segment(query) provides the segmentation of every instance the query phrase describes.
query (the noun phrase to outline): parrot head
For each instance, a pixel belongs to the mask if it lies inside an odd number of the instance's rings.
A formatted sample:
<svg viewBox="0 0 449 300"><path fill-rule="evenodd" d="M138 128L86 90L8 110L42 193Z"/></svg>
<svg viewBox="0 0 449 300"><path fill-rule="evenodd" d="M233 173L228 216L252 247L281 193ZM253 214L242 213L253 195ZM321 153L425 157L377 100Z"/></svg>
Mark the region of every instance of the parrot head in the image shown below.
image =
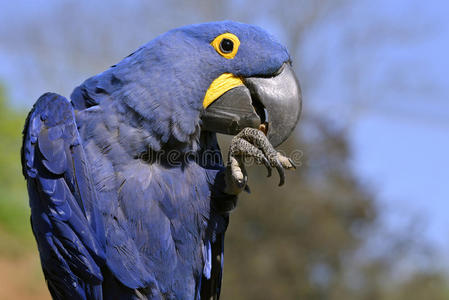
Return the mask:
<svg viewBox="0 0 449 300"><path fill-rule="evenodd" d="M289 54L285 47L278 42L264 30L256 26L233 22L217 22L189 26L179 29L188 36L194 38L199 46L197 51L202 53L201 67L205 75L208 86L201 100L202 109L200 116L202 123L202 130L234 135L246 127L258 128L264 131L273 146L281 144L290 134L295 127L301 113L301 90L297 79L292 68Z"/></svg>
<svg viewBox="0 0 449 300"><path fill-rule="evenodd" d="M231 21L224 21L185 26L168 31L144 45L110 69L87 80L73 92L71 98L76 110L102 103L108 103L107 99L115 99L129 107L139 115L139 119L144 119L163 145L173 137L179 142L188 145L197 138L199 130L235 135L245 127L262 128L273 146L279 145L288 137L298 121L301 109L301 92L298 81L291 66L290 57L285 47L259 27ZM153 142L152 147L157 150L159 143Z"/></svg>

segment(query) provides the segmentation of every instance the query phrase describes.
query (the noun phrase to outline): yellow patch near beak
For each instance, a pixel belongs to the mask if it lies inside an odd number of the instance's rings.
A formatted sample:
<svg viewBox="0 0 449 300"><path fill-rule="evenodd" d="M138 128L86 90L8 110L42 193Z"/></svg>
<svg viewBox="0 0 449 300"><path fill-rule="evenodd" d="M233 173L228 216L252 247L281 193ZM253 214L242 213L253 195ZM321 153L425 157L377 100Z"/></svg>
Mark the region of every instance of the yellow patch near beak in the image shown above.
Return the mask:
<svg viewBox="0 0 449 300"><path fill-rule="evenodd" d="M243 85L243 81L238 77L230 73L224 73L218 77L212 82L207 91L204 98L203 103L203 108L206 108L218 98L226 92L238 86Z"/></svg>

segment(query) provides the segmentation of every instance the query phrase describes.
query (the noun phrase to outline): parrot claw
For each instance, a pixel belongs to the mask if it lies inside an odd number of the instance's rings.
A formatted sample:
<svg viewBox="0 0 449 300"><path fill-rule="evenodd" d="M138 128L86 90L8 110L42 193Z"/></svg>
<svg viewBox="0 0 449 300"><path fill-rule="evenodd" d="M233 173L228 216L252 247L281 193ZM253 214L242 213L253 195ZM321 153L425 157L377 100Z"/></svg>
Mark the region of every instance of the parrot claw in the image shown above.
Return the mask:
<svg viewBox="0 0 449 300"><path fill-rule="evenodd" d="M267 170L267 177L271 177L272 173L271 166L269 162L266 158L267 157L263 157L263 162Z"/></svg>
<svg viewBox="0 0 449 300"><path fill-rule="evenodd" d="M248 193L249 194L251 194L251 190L247 184L244 189L244 191Z"/></svg>
<svg viewBox="0 0 449 300"><path fill-rule="evenodd" d="M232 139L228 159L228 166L230 169L234 184L238 189L242 189L246 185L247 177L243 162L245 158L253 158L257 164L263 164L266 168L268 173L267 177L272 176L272 168L276 168L279 174L280 179L279 186L285 185L285 173L284 169L294 169L296 168L291 159L276 151L262 131L254 128L245 128Z"/></svg>
<svg viewBox="0 0 449 300"><path fill-rule="evenodd" d="M278 152L278 157L277 157L279 161L284 169L296 169L296 165L294 163L291 159L287 157L282 155L282 154Z"/></svg>
<svg viewBox="0 0 449 300"><path fill-rule="evenodd" d="M297 169L297 168L296 164L291 160L293 159L288 158L289 161L293 168L293 169Z"/></svg>
<svg viewBox="0 0 449 300"><path fill-rule="evenodd" d="M284 185L285 181L285 174L284 169L278 159L275 163L275 168L276 168L278 172L280 177L280 181L278 186L280 186Z"/></svg>

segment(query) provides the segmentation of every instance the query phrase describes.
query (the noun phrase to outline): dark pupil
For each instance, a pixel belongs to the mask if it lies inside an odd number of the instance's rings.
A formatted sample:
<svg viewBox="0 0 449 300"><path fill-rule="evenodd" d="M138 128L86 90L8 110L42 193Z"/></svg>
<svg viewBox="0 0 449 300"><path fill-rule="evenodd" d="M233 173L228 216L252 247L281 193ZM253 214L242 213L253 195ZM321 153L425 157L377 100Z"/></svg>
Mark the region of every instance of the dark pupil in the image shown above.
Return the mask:
<svg viewBox="0 0 449 300"><path fill-rule="evenodd" d="M226 39L226 38L222 40L220 44L220 50L224 53L231 53L233 49L233 43L230 39Z"/></svg>

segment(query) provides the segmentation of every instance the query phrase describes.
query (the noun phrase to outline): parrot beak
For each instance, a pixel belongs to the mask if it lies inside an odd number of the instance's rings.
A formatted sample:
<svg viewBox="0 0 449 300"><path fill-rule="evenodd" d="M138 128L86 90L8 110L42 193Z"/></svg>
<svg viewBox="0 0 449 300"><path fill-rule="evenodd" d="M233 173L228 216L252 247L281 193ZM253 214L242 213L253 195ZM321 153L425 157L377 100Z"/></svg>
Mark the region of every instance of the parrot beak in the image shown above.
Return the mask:
<svg viewBox="0 0 449 300"><path fill-rule="evenodd" d="M302 101L300 85L295 75L290 63L284 63L280 69L273 76L261 77L252 77L239 79L235 77L232 78L232 83L228 84L222 82L216 85L221 87L228 86L228 90L215 99L210 100L207 93L203 105L204 109L201 116L203 130L216 132L226 134L235 135L243 129L247 127L257 128L261 130L266 134L268 139L274 147L278 146L288 138L298 122L301 111L301 105ZM208 91L214 88L214 81Z"/></svg>

